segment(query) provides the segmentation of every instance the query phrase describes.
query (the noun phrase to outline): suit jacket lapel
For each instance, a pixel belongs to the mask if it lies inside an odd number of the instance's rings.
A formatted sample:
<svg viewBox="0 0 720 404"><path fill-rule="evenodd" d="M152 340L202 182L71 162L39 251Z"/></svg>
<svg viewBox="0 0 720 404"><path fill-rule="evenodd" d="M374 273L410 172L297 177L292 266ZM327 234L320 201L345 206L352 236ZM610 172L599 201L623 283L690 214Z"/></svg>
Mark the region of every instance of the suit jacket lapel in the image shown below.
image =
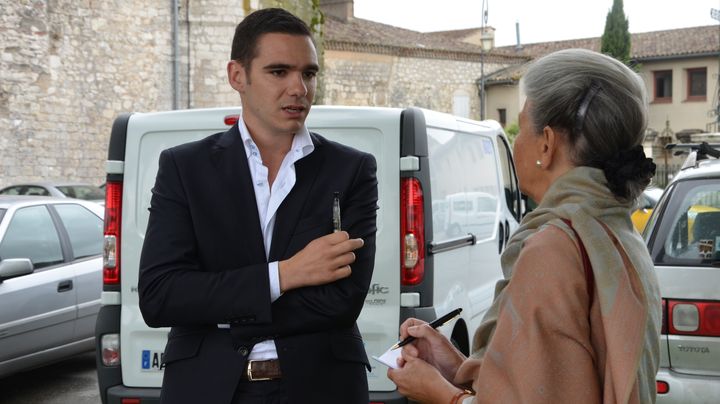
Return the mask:
<svg viewBox="0 0 720 404"><path fill-rule="evenodd" d="M315 149L309 155L299 160L295 164L296 176L296 182L293 188L277 210L273 233L272 244L269 256L271 262L286 258L285 254L290 241L309 195L321 167L324 161L323 147L323 141L312 133L310 133Z"/></svg>
<svg viewBox="0 0 720 404"><path fill-rule="evenodd" d="M254 189L243 142L236 123L230 130L221 135L211 152L211 157L226 188L218 191L228 193L230 205L224 209L234 210L236 216L230 213L229 218L239 218L238 232L244 248L248 248L249 255L253 260L260 259L265 260L265 251Z"/></svg>

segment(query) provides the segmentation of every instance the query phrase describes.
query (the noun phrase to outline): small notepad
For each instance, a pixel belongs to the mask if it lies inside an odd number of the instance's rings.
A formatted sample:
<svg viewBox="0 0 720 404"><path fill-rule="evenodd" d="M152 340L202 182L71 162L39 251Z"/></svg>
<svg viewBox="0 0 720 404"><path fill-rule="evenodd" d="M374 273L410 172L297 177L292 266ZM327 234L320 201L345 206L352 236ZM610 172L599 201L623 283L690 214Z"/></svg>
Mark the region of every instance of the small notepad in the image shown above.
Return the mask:
<svg viewBox="0 0 720 404"><path fill-rule="evenodd" d="M372 356L372 358L389 367L393 369L397 369L398 367L397 363L397 359L401 356L402 348L398 348L394 349L390 348L379 357Z"/></svg>

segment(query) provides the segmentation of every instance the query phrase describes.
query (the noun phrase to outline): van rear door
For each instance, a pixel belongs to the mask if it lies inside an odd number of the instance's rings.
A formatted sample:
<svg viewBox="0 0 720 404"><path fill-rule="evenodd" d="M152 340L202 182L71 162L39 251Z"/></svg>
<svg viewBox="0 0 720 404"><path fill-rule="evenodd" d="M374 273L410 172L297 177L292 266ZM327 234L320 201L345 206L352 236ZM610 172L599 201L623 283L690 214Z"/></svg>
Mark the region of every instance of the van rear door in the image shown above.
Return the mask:
<svg viewBox="0 0 720 404"><path fill-rule="evenodd" d="M399 216L400 160L400 109L349 107L313 107L307 121L308 128L329 139L375 155L378 169L377 175L379 195L377 217L376 255L373 276L368 294L358 322L368 355L379 355L397 341L400 318L400 279L399 234L400 220ZM372 371L368 375L369 391L393 391L397 388L386 376L385 367L377 362L371 360Z"/></svg>
<svg viewBox="0 0 720 404"><path fill-rule="evenodd" d="M120 332L123 385L130 387L160 387L163 373L160 364L169 328L152 329L146 326L139 310L137 285L138 281L139 257L147 224L151 192L156 177L158 157L162 150L183 143L199 139L228 128L224 121L225 117L239 114L240 110L227 108L143 114L133 114L128 123L126 144L138 149L127 153L124 163L123 211L121 260L122 264L121 285L122 304ZM374 154L378 165L379 200L376 262L371 286L358 322L369 355L380 354L397 341L399 321L399 213L399 155L400 109L331 107L316 106L312 109L307 121L308 128L331 140ZM371 391L394 391L396 386L386 378L384 369L377 369L372 362L373 372L367 374Z"/></svg>
<svg viewBox="0 0 720 404"><path fill-rule="evenodd" d="M156 177L160 152L173 146L203 138L211 134L227 130L224 120L226 116L239 114L240 109L215 109L178 111L147 114L136 113L130 116L127 127L126 146L134 148L125 152L121 234L121 316L120 336L123 384L128 387L160 387L162 382L161 357L165 347L169 328L150 328L145 324L139 309L138 290L139 260L148 220L151 191Z"/></svg>

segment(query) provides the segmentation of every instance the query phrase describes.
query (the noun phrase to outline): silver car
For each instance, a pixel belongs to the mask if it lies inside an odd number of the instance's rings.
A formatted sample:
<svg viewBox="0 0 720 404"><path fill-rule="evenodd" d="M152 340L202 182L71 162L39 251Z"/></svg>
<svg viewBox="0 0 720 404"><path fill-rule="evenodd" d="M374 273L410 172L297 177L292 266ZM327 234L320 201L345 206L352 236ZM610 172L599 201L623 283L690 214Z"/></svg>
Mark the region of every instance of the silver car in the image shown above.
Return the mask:
<svg viewBox="0 0 720 404"><path fill-rule="evenodd" d="M720 159L720 152L705 145L682 145L690 154L684 167L675 177L664 193L651 217L644 234L655 265L662 295L664 308L660 370L657 376L658 403L720 403Z"/></svg>
<svg viewBox="0 0 720 404"><path fill-rule="evenodd" d="M99 309L102 280L103 207L94 203L75 199L29 196L0 196L0 377L65 358L94 348L94 326Z"/></svg>
<svg viewBox="0 0 720 404"><path fill-rule="evenodd" d="M100 187L90 184L71 182L44 181L32 182L11 185L0 189L0 195L31 195L61 197L74 198L92 201L98 203L103 204L105 195L104 190Z"/></svg>

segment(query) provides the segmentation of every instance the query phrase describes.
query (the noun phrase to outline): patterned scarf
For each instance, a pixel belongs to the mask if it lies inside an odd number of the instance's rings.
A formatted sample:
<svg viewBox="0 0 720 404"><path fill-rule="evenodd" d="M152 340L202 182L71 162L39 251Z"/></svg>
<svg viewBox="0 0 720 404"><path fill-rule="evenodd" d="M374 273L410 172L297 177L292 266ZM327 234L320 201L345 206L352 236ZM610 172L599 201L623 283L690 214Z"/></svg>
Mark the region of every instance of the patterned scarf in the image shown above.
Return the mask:
<svg viewBox="0 0 720 404"><path fill-rule="evenodd" d="M621 203L610 193L603 170L589 167L576 167L556 180L551 186L536 209L523 218L521 225L511 238L501 258L504 280L497 282L494 302L476 332L473 343L473 358L481 358L492 335L503 301L504 289L510 281L515 263L526 239L548 225L555 225L563 229L575 240L574 234L561 220L569 220L585 246L592 266L596 290L595 299L599 301L603 322L602 326L607 348L606 389L609 382L618 402L625 403L638 399L630 396L637 387L640 403L655 402L655 376L659 363L659 341L661 317L660 295L652 261L643 240L633 228L629 215L633 202ZM629 271L608 232L617 239L633 267Z"/></svg>

